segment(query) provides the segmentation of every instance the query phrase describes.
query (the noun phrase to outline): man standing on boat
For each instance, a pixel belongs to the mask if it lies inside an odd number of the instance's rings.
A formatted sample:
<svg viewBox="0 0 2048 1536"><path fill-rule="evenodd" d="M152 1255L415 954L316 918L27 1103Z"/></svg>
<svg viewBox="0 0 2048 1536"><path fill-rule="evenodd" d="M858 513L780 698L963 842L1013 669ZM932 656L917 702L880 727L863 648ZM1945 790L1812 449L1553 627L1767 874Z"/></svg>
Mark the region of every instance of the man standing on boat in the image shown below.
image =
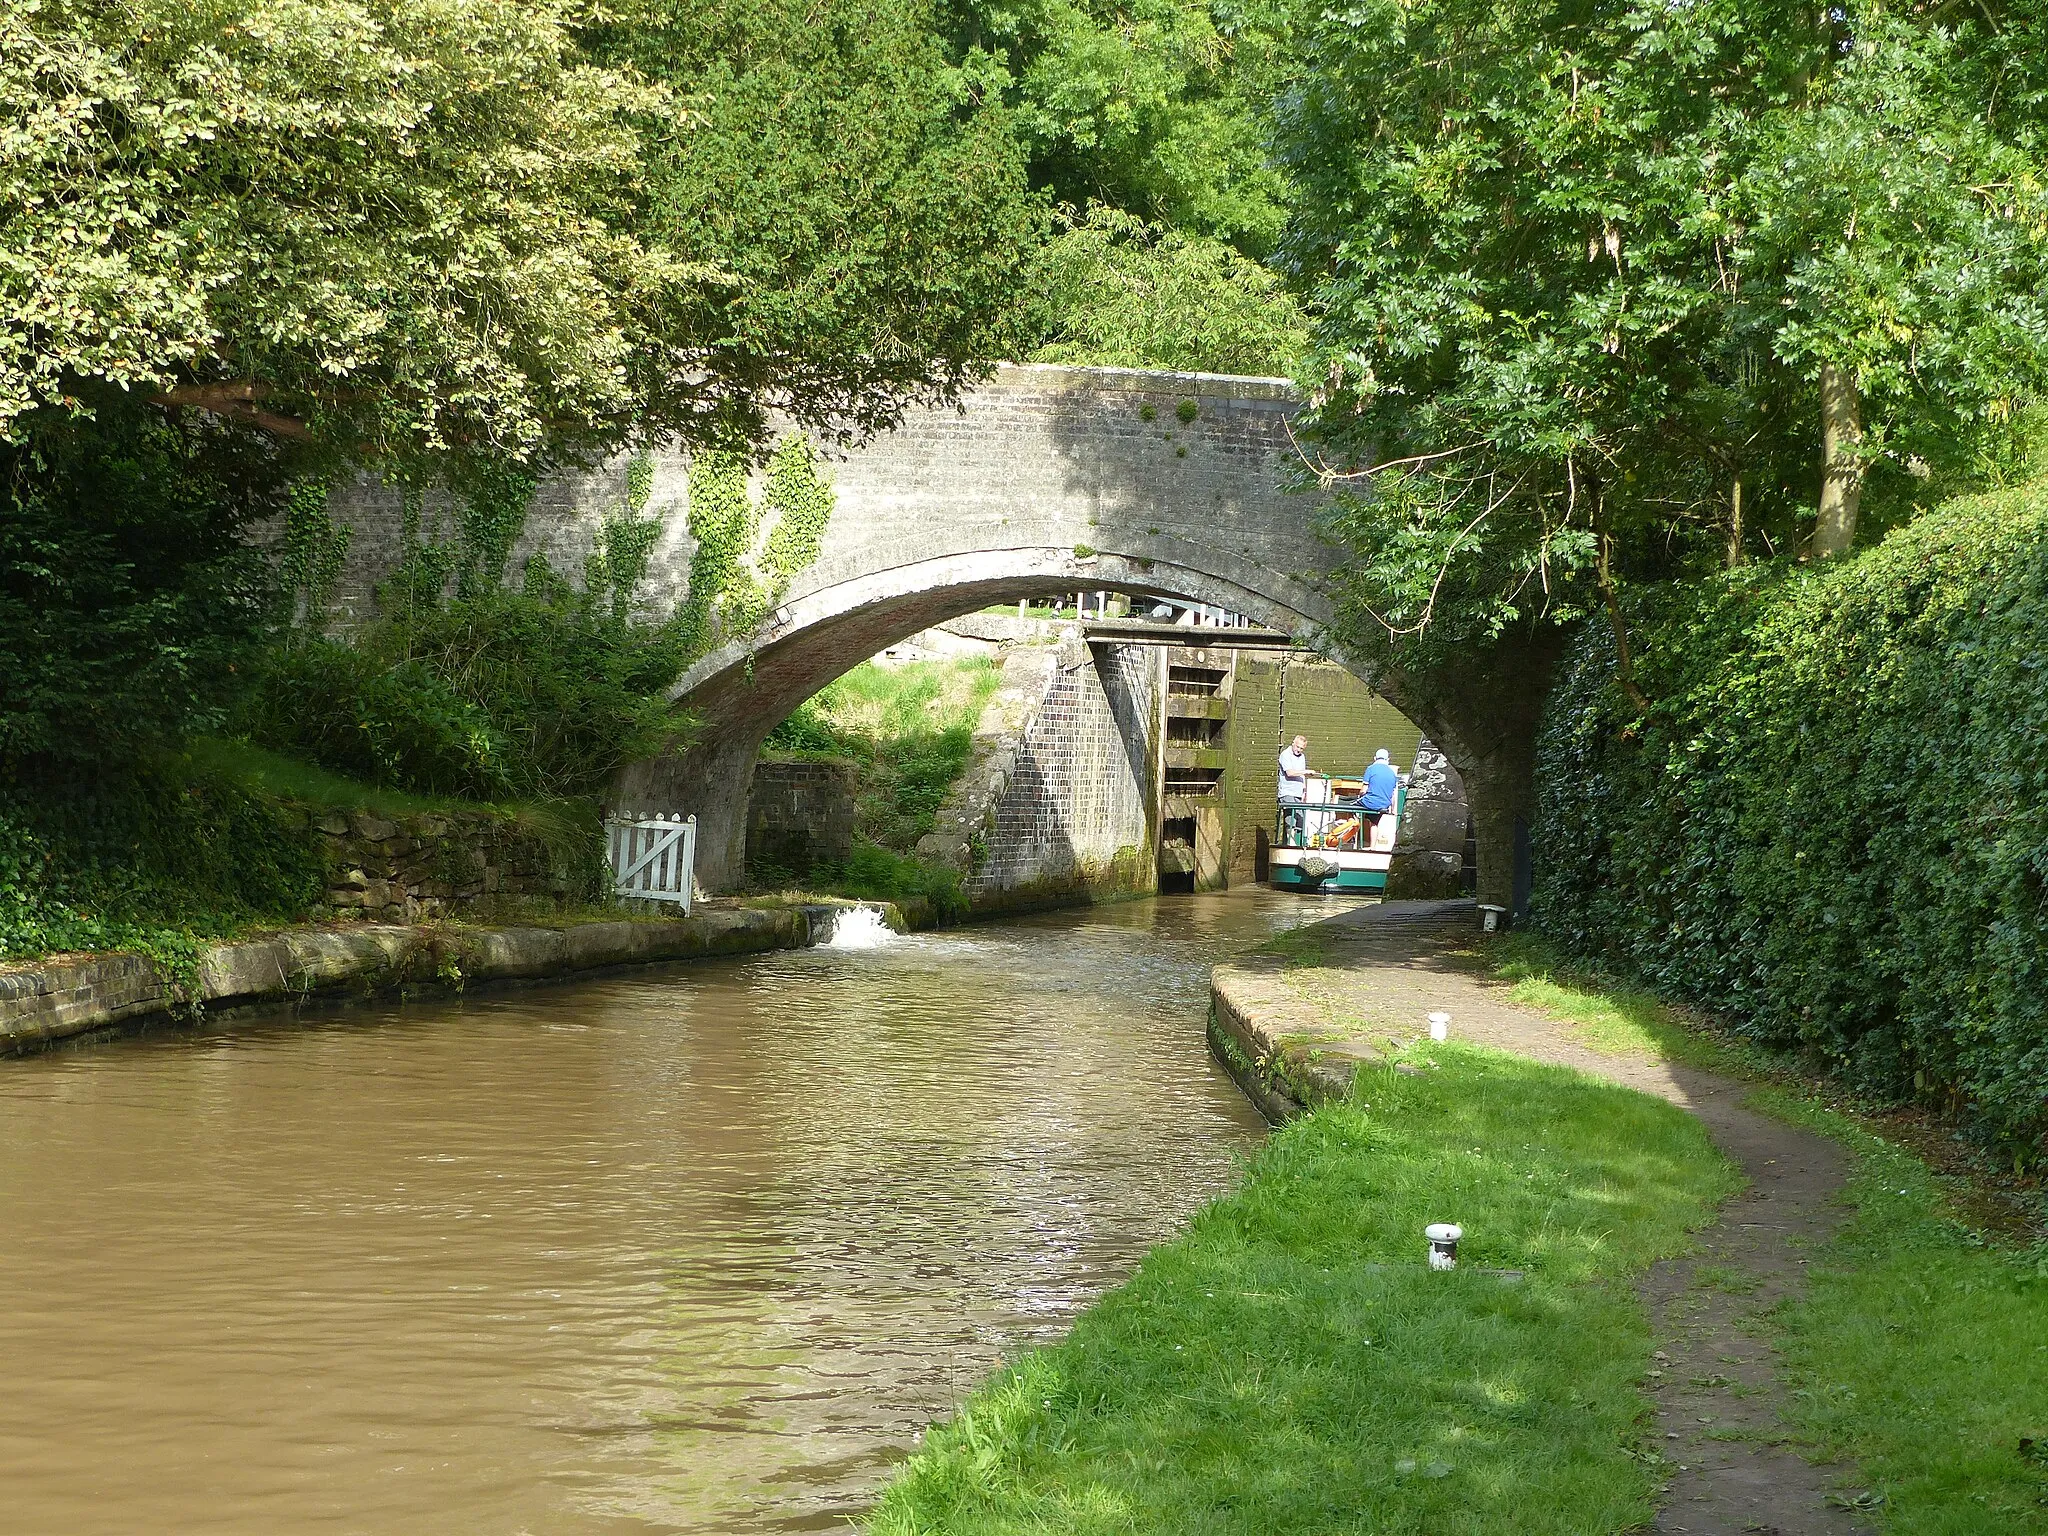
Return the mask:
<svg viewBox="0 0 2048 1536"><path fill-rule="evenodd" d="M1297 734L1289 746L1281 751L1278 760L1278 800L1283 803L1282 821L1283 835L1282 846L1303 846L1304 812L1301 807L1306 798L1306 781L1309 770L1306 758L1307 737Z"/></svg>

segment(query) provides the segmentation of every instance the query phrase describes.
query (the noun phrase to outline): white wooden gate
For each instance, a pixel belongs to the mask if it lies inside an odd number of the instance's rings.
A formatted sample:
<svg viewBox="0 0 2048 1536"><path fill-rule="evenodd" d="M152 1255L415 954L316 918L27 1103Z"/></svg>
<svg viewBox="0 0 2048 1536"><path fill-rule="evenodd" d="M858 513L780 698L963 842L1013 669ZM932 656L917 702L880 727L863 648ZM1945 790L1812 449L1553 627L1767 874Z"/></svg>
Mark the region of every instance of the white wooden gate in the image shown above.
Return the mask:
<svg viewBox="0 0 2048 1536"><path fill-rule="evenodd" d="M691 910L696 832L696 817L654 815L608 820L608 857L615 896L680 904L686 916Z"/></svg>

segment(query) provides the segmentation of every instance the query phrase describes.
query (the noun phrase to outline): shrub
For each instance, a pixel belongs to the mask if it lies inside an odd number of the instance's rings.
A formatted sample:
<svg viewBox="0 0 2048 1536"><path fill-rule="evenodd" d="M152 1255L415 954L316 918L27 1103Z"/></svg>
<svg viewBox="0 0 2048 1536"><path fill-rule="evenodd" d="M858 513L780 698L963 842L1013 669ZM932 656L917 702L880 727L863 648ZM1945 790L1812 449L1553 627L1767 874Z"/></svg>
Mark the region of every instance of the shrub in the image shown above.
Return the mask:
<svg viewBox="0 0 2048 1536"><path fill-rule="evenodd" d="M165 758L126 772L80 777L20 777L0 790L0 958L61 950L135 949L175 962L196 958L195 937L216 936L255 920L295 920L319 899L323 883L319 859L304 825L274 803L179 760Z"/></svg>
<svg viewBox="0 0 2048 1536"><path fill-rule="evenodd" d="M22 419L16 441L0 442L0 762L29 759L97 762L214 725L234 669L252 649L263 629L269 590L261 559L241 538L251 521L282 510L285 480L279 456L256 435L211 417L168 418L160 410L110 394L96 399L94 417L51 410Z"/></svg>
<svg viewBox="0 0 2048 1536"><path fill-rule="evenodd" d="M1540 750L1536 922L1560 940L1723 1013L1763 1041L1815 1051L1863 1091L1970 1104L1983 1127L2027 1160L2048 1145L2048 654L2048 492L2036 486L1952 502L1838 566L1752 568L1671 592L1634 617L1638 677L1652 707L1638 719L1612 683L1610 642L1589 632L1550 700Z"/></svg>
<svg viewBox="0 0 2048 1536"><path fill-rule="evenodd" d="M547 799L595 793L625 762L653 753L678 723L663 691L679 670L681 653L672 630L618 615L587 592L541 583L539 592L489 589L439 605L421 605L365 631L350 645L303 634L265 657L237 723L256 742L378 785L481 799Z"/></svg>

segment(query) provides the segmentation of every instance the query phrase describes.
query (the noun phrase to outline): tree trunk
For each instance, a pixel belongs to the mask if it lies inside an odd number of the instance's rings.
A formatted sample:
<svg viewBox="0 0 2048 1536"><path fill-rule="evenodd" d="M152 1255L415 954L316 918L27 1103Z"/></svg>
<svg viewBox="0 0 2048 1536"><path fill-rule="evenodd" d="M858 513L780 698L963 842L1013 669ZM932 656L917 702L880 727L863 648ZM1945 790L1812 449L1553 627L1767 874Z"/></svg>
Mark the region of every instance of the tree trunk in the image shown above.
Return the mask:
<svg viewBox="0 0 2048 1536"><path fill-rule="evenodd" d="M1855 540L1864 472L1860 450L1863 438L1858 388L1851 374L1830 364L1823 366L1820 383L1824 466L1817 524L1811 549L1817 558L1838 558L1850 552Z"/></svg>
<svg viewBox="0 0 2048 1536"><path fill-rule="evenodd" d="M1743 485L1738 475L1732 482L1730 519L1728 531L1726 564L1730 570L1742 565L1744 557Z"/></svg>

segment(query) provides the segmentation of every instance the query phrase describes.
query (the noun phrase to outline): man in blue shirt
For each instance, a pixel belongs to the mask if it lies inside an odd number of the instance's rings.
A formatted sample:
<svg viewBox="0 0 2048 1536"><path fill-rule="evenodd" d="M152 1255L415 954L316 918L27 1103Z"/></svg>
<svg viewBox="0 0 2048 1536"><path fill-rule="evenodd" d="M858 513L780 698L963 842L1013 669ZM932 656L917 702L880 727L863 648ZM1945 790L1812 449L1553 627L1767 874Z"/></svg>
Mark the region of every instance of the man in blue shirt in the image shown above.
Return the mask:
<svg viewBox="0 0 2048 1536"><path fill-rule="evenodd" d="M1366 770L1364 788L1360 802L1361 808L1367 815L1375 818L1385 813L1394 803L1399 788L1399 774L1391 764L1389 751L1383 747L1377 751L1370 767Z"/></svg>

